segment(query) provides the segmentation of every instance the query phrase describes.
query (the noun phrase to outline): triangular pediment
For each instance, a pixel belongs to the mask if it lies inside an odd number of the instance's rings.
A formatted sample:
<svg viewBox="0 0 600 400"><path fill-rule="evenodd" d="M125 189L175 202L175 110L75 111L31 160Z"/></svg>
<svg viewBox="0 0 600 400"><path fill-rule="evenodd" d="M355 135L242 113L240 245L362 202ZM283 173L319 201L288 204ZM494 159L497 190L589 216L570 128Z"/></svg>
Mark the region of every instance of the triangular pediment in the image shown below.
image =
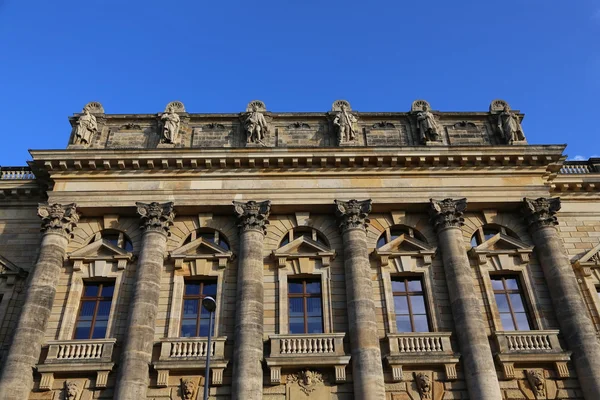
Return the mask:
<svg viewBox="0 0 600 400"><path fill-rule="evenodd" d="M69 254L69 259L83 259L87 260L98 259L131 258L132 257L132 253L126 251L103 239L102 239L89 243L89 244Z"/></svg>
<svg viewBox="0 0 600 400"><path fill-rule="evenodd" d="M486 251L493 252L516 251L532 251L532 247L521 241L520 240L504 234L502 233L498 233L492 237L474 248L478 252Z"/></svg>
<svg viewBox="0 0 600 400"><path fill-rule="evenodd" d="M413 252L428 253L434 253L436 249L417 239L412 237L405 234L402 234L388 243L380 247L375 251L378 253L409 253Z"/></svg>
<svg viewBox="0 0 600 400"><path fill-rule="evenodd" d="M27 272L21 268L17 266L9 260L2 256L0 256L0 275L13 275L26 276Z"/></svg>
<svg viewBox="0 0 600 400"><path fill-rule="evenodd" d="M231 251L227 250L211 241L205 240L204 238L200 237L176 249L171 252L171 257L180 257L209 256L213 256L219 254L227 255L231 255Z"/></svg>
<svg viewBox="0 0 600 400"><path fill-rule="evenodd" d="M600 268L600 244L599 244L590 250L583 256L577 260L573 262L573 266L577 269L581 270L585 276L590 276L593 268Z"/></svg>
<svg viewBox="0 0 600 400"><path fill-rule="evenodd" d="M305 236L300 236L289 243L285 245L274 251L274 255L282 254L286 254L290 255L297 254L307 254L328 253L333 251L328 247L323 244L308 238Z"/></svg>

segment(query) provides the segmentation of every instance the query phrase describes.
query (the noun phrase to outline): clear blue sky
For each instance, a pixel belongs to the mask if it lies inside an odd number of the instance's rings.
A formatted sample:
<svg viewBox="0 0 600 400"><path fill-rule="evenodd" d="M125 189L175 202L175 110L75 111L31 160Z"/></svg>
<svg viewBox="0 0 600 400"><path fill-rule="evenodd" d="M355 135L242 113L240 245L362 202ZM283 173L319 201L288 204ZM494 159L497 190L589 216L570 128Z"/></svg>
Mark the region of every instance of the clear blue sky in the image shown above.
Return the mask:
<svg viewBox="0 0 600 400"><path fill-rule="evenodd" d="M569 157L600 155L600 0L420 1L209 1L45 1L0 0L0 115L2 122L0 165L23 165L29 158L27 149L65 148L70 130L67 117L94 99L102 103L107 113L150 113L162 111L169 100L182 100L189 112L239 112L252 99L262 99L271 111L327 111L335 99L346 98L357 111L407 111L413 99L424 98L440 111L486 110L491 100L500 97L526 114L523 125L530 144L568 143Z"/></svg>

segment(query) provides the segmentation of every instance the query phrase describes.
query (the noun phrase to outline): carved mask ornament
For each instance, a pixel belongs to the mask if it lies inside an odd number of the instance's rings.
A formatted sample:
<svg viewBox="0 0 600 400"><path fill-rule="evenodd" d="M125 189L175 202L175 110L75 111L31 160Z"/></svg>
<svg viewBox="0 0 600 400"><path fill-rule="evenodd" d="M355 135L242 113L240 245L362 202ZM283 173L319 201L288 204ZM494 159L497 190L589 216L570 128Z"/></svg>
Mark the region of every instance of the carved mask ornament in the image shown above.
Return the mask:
<svg viewBox="0 0 600 400"><path fill-rule="evenodd" d="M545 381L540 371L534 370L527 370L526 373L527 378L532 390L537 397L545 397Z"/></svg>
<svg viewBox="0 0 600 400"><path fill-rule="evenodd" d="M431 399L432 388L431 383L431 378L427 374L419 372L421 373L414 373L414 377L417 388L422 399Z"/></svg>
<svg viewBox="0 0 600 400"><path fill-rule="evenodd" d="M188 400L192 399L195 391L196 389L196 383L192 379L186 378L188 379L182 379L181 383L181 387L182 395L183 399Z"/></svg>
<svg viewBox="0 0 600 400"><path fill-rule="evenodd" d="M65 381L64 386L65 399L68 400L76 400L79 393L79 389L77 383L72 381Z"/></svg>
<svg viewBox="0 0 600 400"><path fill-rule="evenodd" d="M323 384L324 380L322 375L318 372L307 370L305 370L293 375L288 377L288 381L291 383L297 383L302 391L309 397L313 391L314 392L318 385Z"/></svg>

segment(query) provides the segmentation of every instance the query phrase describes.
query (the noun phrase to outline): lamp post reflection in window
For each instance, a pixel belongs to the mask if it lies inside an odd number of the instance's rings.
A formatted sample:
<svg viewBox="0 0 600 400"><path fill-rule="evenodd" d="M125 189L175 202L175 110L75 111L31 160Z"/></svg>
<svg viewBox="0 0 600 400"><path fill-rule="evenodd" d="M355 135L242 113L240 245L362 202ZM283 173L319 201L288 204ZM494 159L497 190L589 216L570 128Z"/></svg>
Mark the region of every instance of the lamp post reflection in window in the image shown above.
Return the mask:
<svg viewBox="0 0 600 400"><path fill-rule="evenodd" d="M204 393L204 400L208 399L209 390L210 372L210 359L212 351L211 343L213 327L213 323L214 313L216 309L216 303L215 299L209 296L207 296L202 299L202 305L209 313L209 325L207 345L207 351L205 372Z"/></svg>

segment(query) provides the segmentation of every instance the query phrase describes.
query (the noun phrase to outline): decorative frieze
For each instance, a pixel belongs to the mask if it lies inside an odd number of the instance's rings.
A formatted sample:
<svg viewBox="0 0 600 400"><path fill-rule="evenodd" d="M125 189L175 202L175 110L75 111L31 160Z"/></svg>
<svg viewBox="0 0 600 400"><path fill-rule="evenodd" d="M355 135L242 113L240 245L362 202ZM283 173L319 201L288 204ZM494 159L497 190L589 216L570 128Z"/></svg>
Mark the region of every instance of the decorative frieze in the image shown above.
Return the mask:
<svg viewBox="0 0 600 400"><path fill-rule="evenodd" d="M65 205L57 204L39 204L38 211L38 216L42 218L42 224L41 231L45 233L58 233L67 237L71 237L73 229L75 228L79 219L79 214L77 214L76 209L77 205L74 203Z"/></svg>
<svg viewBox="0 0 600 400"><path fill-rule="evenodd" d="M249 201L245 203L234 201L233 203L235 212L238 219L238 227L243 231L252 230L256 230L266 234L266 227L269 223L268 219L270 212L271 202L269 200L261 202Z"/></svg>
<svg viewBox="0 0 600 400"><path fill-rule="evenodd" d="M138 214L141 216L142 222L141 227L146 231L153 231L168 234L171 225L172 226L175 215L173 202L161 203L156 202L148 203L136 202Z"/></svg>
<svg viewBox="0 0 600 400"><path fill-rule="evenodd" d="M372 210L371 199L360 201L353 199L352 200L346 201L335 200L336 208L336 214L338 218L340 230L344 231L352 229L359 229L366 230L367 226L369 222L368 215Z"/></svg>
<svg viewBox="0 0 600 400"><path fill-rule="evenodd" d="M464 223L464 219L462 216L466 209L467 205L467 200L463 198L458 200L450 199L438 200L430 199L430 205L429 212L431 221L437 231L451 227L456 227L460 228Z"/></svg>
<svg viewBox="0 0 600 400"><path fill-rule="evenodd" d="M554 226L558 224L556 213L561 209L561 203L559 198L543 198L533 199L523 198L524 203L521 210L527 224L530 230L536 230L548 226Z"/></svg>

